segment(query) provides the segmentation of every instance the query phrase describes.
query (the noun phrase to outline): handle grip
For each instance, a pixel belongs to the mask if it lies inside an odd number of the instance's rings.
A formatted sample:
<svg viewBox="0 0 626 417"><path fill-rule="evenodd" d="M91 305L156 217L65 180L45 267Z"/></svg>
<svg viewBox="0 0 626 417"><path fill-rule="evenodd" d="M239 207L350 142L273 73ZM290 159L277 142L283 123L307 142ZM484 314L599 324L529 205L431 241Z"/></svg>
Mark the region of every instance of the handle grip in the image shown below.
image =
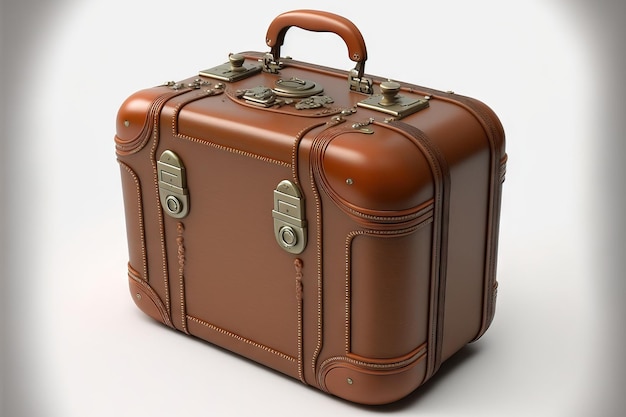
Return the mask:
<svg viewBox="0 0 626 417"><path fill-rule="evenodd" d="M328 12L313 10L297 10L284 13L276 17L269 26L266 37L266 44L271 47L271 53L277 61L280 57L280 49L284 42L285 35L288 29L295 26L305 30L316 32L330 32L339 35L344 41L348 48L348 53L350 60L358 63L357 67L362 76L364 64L367 58L367 53L364 39L358 28L349 20L341 16Z"/></svg>

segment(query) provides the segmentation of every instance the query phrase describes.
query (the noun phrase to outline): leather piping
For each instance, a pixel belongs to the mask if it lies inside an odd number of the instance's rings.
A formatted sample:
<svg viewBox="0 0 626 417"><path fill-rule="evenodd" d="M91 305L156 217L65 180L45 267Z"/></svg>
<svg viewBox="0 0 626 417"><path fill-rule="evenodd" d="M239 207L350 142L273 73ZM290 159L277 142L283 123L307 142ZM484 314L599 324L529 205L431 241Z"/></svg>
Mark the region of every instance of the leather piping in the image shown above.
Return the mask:
<svg viewBox="0 0 626 417"><path fill-rule="evenodd" d="M380 125L397 131L413 141L427 158L433 172L435 192L435 204L433 226L433 245L431 277L431 299L429 327L429 347L435 351L428 355L428 365L425 380L429 379L439 368L442 362L443 332L447 263L449 210L450 176L448 165L442 153L430 140L425 133L414 127L403 122L394 121Z"/></svg>
<svg viewBox="0 0 626 417"><path fill-rule="evenodd" d="M352 365L358 369L374 372L380 375L389 374L394 374L400 372L423 359L428 354L428 346L426 343L421 345L415 350L404 356L396 358L380 360L365 359L355 355L350 354L343 356L338 356L332 357L326 360L321 364L317 377L320 382L320 389L326 392L330 392L326 386L326 375L334 368L338 366Z"/></svg>
<svg viewBox="0 0 626 417"><path fill-rule="evenodd" d="M138 283L150 298L156 307L160 314L162 319L163 323L172 328L175 328L171 320L167 307L163 304L161 299L151 286L134 270L130 264L128 264L128 274L129 278Z"/></svg>
<svg viewBox="0 0 626 417"><path fill-rule="evenodd" d="M146 249L145 230L143 208L140 182L136 173L126 164L118 159L118 162L122 168L126 170L132 177L134 181L136 187L137 197L137 204L138 210L137 214L139 222L140 233L141 239L141 254L142 260L143 276L138 278L148 281L147 253Z"/></svg>
<svg viewBox="0 0 626 417"><path fill-rule="evenodd" d="M495 307L495 300L494 293L496 285L497 248L502 187L501 186L501 165L506 162L506 156L501 160L496 156L500 154L496 144L496 138L503 135L499 128L493 123L492 118L471 100L461 96L460 95L438 95L437 98L460 106L473 115L483 128L490 146L490 187L488 204L487 231L485 265L485 279L483 297L483 317L481 327L473 342L481 337L486 331L494 315Z"/></svg>
<svg viewBox="0 0 626 417"><path fill-rule="evenodd" d="M184 94L190 90L187 89L182 89L177 91L164 93L155 99L147 113L145 123L143 129L136 137L131 140L125 141L117 136L115 138L116 153L120 156L127 156L139 152L148 142L152 134L156 134L155 129L158 129L158 123L153 123L158 120L158 119L163 108L169 100L179 95Z"/></svg>

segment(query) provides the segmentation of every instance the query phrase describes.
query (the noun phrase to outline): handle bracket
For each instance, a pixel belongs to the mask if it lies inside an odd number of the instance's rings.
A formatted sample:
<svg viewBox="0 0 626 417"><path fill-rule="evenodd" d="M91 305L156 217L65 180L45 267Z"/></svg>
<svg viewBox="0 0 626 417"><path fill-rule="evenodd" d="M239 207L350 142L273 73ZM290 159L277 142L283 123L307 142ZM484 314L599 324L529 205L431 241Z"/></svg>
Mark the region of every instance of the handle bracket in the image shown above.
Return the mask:
<svg viewBox="0 0 626 417"><path fill-rule="evenodd" d="M289 28L295 26L305 30L316 32L328 32L337 34L343 39L348 49L348 58L356 63L356 67L349 72L349 86L350 90L368 94L372 94L372 80L364 78L364 68L367 57L367 52L364 39L358 28L349 20L341 16L327 12L312 10L295 10L278 15L269 26L266 37L266 43L272 49L265 56L263 60L263 71L276 74L282 67L280 60L280 49L284 42L285 35Z"/></svg>
<svg viewBox="0 0 626 417"><path fill-rule="evenodd" d="M363 70L358 68L360 63L356 67L349 72L348 81L350 90L362 93L369 94L373 94L373 82L371 79L363 77Z"/></svg>

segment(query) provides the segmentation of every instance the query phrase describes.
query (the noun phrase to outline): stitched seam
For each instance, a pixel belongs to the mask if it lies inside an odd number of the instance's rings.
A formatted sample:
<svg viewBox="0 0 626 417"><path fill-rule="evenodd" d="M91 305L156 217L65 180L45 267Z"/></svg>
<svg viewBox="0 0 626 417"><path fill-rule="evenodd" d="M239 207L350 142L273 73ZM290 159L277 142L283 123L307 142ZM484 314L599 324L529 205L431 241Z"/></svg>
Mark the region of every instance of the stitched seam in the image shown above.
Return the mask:
<svg viewBox="0 0 626 417"><path fill-rule="evenodd" d="M198 318L194 317L190 315L187 315L187 319L197 323L206 327L218 333L232 338L236 340L247 344L254 347L261 349L266 352L273 354L283 359L287 360L291 362L297 362L297 359L289 355L283 353L274 349L251 340L226 330L218 327L212 324Z"/></svg>
<svg viewBox="0 0 626 417"><path fill-rule="evenodd" d="M345 206L341 204L344 209L345 209L355 216L370 220L381 222L400 222L414 219L422 215L422 210L407 215L399 216L379 216L366 214L358 211L352 208Z"/></svg>
<svg viewBox="0 0 626 417"><path fill-rule="evenodd" d="M306 384L304 376L303 361L303 313L302 309L303 305L303 285L302 281L303 275L302 271L303 267L302 259L296 258L294 262L294 266L296 271L295 288L296 292L297 310L297 358L298 376L301 381Z"/></svg>
<svg viewBox="0 0 626 417"><path fill-rule="evenodd" d="M329 364L337 361L346 362L363 368L385 370L401 368L418 361L427 354L427 349L424 345L419 351L409 358L398 362L383 364L360 361L347 356L338 356L332 357L324 361L319 369L324 369Z"/></svg>
<svg viewBox="0 0 626 417"><path fill-rule="evenodd" d="M141 253L143 265L143 279L147 281L148 279L147 260L145 240L145 232L144 227L142 201L141 192L141 188L139 180L135 172L127 165L121 161L118 161L120 165L130 174L134 181L136 186L137 198L137 206L138 208L137 213L139 221L141 242Z"/></svg>
<svg viewBox="0 0 626 417"><path fill-rule="evenodd" d="M296 135L296 139L292 147L291 158L292 175L295 183L299 185L298 174L298 151L299 145L304 136L304 135L308 133L314 129L322 126L326 124L326 122L322 122L304 128Z"/></svg>
<svg viewBox="0 0 626 417"><path fill-rule="evenodd" d="M264 162L275 164L281 166L290 168L291 167L290 163L274 159L268 157L237 149L218 144L213 142L193 137L183 134L177 133L176 136L183 139L203 145L215 148L219 150L224 151L243 156L263 161Z"/></svg>
<svg viewBox="0 0 626 417"><path fill-rule="evenodd" d="M183 332L189 334L187 327L186 315L185 296L184 270L185 264L185 253L184 238L183 233L185 228L183 223L179 222L177 225L177 229L178 235L176 241L178 246L177 253L178 257L179 273L179 281L180 301L181 323L182 328Z"/></svg>

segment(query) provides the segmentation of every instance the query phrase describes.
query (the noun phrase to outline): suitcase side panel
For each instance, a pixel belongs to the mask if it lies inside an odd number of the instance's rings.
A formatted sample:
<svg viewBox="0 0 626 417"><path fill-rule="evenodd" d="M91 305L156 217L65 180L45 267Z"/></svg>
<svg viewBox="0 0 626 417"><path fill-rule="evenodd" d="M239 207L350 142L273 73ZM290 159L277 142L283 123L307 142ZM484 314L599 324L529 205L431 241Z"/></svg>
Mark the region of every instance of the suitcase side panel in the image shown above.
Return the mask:
<svg viewBox="0 0 626 417"><path fill-rule="evenodd" d="M450 197L450 243L445 300L443 361L467 343L477 339L485 332L493 317L497 287L495 272L501 192L506 160L504 134L501 124L491 109L475 99L414 86L409 90L430 96L431 109L406 119L400 122L416 126L427 133L441 150L450 167L452 190Z"/></svg>
<svg viewBox="0 0 626 417"><path fill-rule="evenodd" d="M382 124L371 125L372 134L365 134L349 122L318 134L300 145L300 161L309 161L308 165L300 167L301 178L307 178L307 192L315 203L311 209L317 211L319 257L318 264L321 290L318 295L316 348L306 339L305 357L311 355L318 386L337 395L364 403L384 403L397 399L419 386L435 370L439 341L437 321L439 309L431 297L439 291L432 281L439 276L439 249L433 250L441 233L434 233L433 224L442 225L441 208L444 200L442 189L444 171L432 155L424 156L424 144ZM391 392L381 388L378 381L384 381L386 386L395 387ZM434 165L439 172L432 172ZM392 160L393 164L383 163Z"/></svg>
<svg viewBox="0 0 626 417"><path fill-rule="evenodd" d="M457 253L463 253L468 248L476 248L470 244L462 245L468 236L484 236L480 246L483 250L470 259L484 259L482 270L483 278L480 326L470 341L474 341L484 334L494 317L497 290L496 269L501 196L507 157L505 151L505 142L504 131L499 120L492 110L483 103L475 99L450 93L438 93L438 100L454 105L473 119L471 124L473 133L467 136L478 150L469 158L458 158L458 150L448 146L450 142L441 141L441 145L448 157L459 162L455 168L459 192L452 194L451 210L460 213L450 218L465 232L457 233L451 240L458 248ZM461 288L468 284L458 279L459 286L451 286L448 291L455 301L448 304L446 323L448 338L446 343L444 359L450 356L464 344L460 338L463 326L462 311L469 309L461 307L457 312L451 311L454 305L467 305L468 299ZM464 272L464 267L459 265L459 277ZM471 222L467 220L467 213L473 213Z"/></svg>

